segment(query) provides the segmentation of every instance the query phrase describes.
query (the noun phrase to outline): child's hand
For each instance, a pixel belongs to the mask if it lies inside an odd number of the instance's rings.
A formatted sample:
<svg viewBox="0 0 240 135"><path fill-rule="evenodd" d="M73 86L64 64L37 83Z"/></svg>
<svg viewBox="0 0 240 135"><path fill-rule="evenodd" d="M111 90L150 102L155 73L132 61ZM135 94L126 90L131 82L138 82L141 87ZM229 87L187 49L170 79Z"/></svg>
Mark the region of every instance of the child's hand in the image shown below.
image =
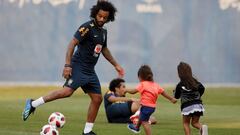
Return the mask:
<svg viewBox="0 0 240 135"><path fill-rule="evenodd" d="M176 98L172 98L171 101L174 105L177 101L177 99Z"/></svg>
<svg viewBox="0 0 240 135"><path fill-rule="evenodd" d="M173 92L173 95L175 93L175 89L171 91Z"/></svg>
<svg viewBox="0 0 240 135"><path fill-rule="evenodd" d="M125 93L134 94L138 92L136 89L127 89L126 88Z"/></svg>

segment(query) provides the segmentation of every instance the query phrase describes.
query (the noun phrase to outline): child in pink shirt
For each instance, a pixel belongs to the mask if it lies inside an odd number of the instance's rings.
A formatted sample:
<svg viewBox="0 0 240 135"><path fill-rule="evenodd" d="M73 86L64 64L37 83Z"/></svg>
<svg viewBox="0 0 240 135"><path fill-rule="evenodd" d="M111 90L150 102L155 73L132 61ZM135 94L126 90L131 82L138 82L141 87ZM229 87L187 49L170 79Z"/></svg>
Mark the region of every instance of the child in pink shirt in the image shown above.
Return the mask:
<svg viewBox="0 0 240 135"><path fill-rule="evenodd" d="M139 92L141 96L140 99L141 108L140 109L140 115L138 123L136 125L134 124L128 124L128 128L135 133L139 133L140 131L140 126L143 125L146 135L151 135L151 130L149 122L148 122L151 115L155 110L156 106L156 103L159 95L162 95L173 103L176 103L177 101L176 99L170 96L165 92L163 88L161 88L159 84L155 83L153 79L153 74L151 68L147 65L142 65L138 71L138 77L140 82L134 90L127 90L127 92L133 94Z"/></svg>

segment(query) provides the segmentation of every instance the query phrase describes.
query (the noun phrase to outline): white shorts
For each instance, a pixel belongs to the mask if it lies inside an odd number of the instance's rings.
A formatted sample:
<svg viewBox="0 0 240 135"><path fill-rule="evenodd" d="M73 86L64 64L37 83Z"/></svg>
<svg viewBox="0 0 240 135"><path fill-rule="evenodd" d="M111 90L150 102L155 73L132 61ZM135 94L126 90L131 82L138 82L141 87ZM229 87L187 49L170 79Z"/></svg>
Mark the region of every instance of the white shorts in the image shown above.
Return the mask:
<svg viewBox="0 0 240 135"><path fill-rule="evenodd" d="M205 110L202 104L195 104L184 108L183 109L181 113L183 115L187 115L197 112L204 112Z"/></svg>

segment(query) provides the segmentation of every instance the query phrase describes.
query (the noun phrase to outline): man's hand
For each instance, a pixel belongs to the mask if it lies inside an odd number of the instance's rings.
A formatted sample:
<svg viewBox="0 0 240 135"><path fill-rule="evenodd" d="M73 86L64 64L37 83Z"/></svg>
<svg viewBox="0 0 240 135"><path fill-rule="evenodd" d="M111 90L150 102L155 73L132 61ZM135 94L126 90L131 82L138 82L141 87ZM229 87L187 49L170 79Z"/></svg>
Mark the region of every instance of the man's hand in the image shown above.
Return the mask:
<svg viewBox="0 0 240 135"><path fill-rule="evenodd" d="M124 69L119 65L116 65L115 68L118 73L118 76L121 78L123 78L125 73Z"/></svg>
<svg viewBox="0 0 240 135"><path fill-rule="evenodd" d="M72 68L70 67L64 67L62 75L65 79L71 78L70 77L72 74Z"/></svg>
<svg viewBox="0 0 240 135"><path fill-rule="evenodd" d="M118 64L117 63L111 54L108 48L106 47L105 46L102 50L102 53L105 58L113 65L114 65L115 68L118 73L119 77L122 78L123 78L124 74L124 69Z"/></svg>

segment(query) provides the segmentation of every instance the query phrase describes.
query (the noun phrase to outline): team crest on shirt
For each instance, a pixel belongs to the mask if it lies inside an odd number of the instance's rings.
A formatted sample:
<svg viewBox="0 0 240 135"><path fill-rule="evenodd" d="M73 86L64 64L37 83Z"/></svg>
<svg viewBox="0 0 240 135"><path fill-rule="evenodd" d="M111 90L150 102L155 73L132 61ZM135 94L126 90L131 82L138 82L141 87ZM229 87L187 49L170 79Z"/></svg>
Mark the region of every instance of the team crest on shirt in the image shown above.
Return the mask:
<svg viewBox="0 0 240 135"><path fill-rule="evenodd" d="M95 46L94 53L93 57L94 55L94 57L98 57L101 52L102 48L102 45L98 44Z"/></svg>
<svg viewBox="0 0 240 135"><path fill-rule="evenodd" d="M81 27L79 30L80 33L82 37L89 31L89 29L84 27Z"/></svg>

